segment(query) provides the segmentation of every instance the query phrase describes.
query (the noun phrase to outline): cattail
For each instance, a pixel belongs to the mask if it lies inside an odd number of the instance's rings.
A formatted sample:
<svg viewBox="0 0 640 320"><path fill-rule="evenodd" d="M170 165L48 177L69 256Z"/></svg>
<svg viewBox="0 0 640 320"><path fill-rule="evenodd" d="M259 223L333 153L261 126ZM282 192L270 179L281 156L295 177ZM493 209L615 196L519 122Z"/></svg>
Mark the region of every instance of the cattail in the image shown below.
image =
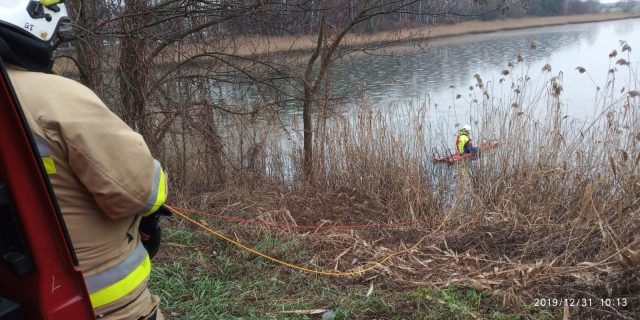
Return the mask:
<svg viewBox="0 0 640 320"><path fill-rule="evenodd" d="M629 96L633 98L640 96L640 92L636 90L632 90L628 92Z"/></svg>
<svg viewBox="0 0 640 320"><path fill-rule="evenodd" d="M623 65L630 65L630 63L624 59L622 58L620 59L616 62L616 64Z"/></svg>
<svg viewBox="0 0 640 320"><path fill-rule="evenodd" d="M537 47L536 43L532 40L530 46L530 50L535 50Z"/></svg>
<svg viewBox="0 0 640 320"><path fill-rule="evenodd" d="M501 72L501 75L506 76L510 74L509 70L505 69Z"/></svg>
<svg viewBox="0 0 640 320"><path fill-rule="evenodd" d="M586 72L586 68L582 67L583 66L580 66L576 67L576 69L580 74L581 72L581 74Z"/></svg>
<svg viewBox="0 0 640 320"><path fill-rule="evenodd" d="M483 87L483 82L479 74L475 74L474 76L477 82L477 86L482 89Z"/></svg>
<svg viewBox="0 0 640 320"><path fill-rule="evenodd" d="M617 50L614 49L609 55L609 58L615 58L617 55Z"/></svg>
<svg viewBox="0 0 640 320"><path fill-rule="evenodd" d="M553 89L553 95L557 97L558 96L560 95L563 90L563 89L562 85L555 85Z"/></svg>
<svg viewBox="0 0 640 320"><path fill-rule="evenodd" d="M544 65L542 69L543 72L551 72L552 69L551 68L550 63L549 65L548 63Z"/></svg>
<svg viewBox="0 0 640 320"><path fill-rule="evenodd" d="M510 106L513 108L518 108L519 106L520 105L516 102L515 102Z"/></svg>
<svg viewBox="0 0 640 320"><path fill-rule="evenodd" d="M519 112L515 115L520 116L521 116L525 113L521 111L522 112Z"/></svg>

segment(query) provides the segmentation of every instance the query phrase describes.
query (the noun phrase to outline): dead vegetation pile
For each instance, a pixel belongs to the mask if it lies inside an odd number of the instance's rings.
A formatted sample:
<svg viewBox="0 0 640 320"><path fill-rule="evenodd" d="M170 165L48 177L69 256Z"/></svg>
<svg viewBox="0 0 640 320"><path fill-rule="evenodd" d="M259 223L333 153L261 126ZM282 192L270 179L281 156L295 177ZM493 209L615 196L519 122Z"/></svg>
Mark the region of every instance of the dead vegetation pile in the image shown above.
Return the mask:
<svg viewBox="0 0 640 320"><path fill-rule="evenodd" d="M640 235L640 207L637 203L620 217L624 222L592 222L579 218L571 224L491 212L472 211L463 213L444 212L425 215L411 225L396 225L400 221L385 213L384 208L363 209L363 204L372 205L374 201L338 193L320 192L287 193L272 187L271 190L255 190L250 195L240 192L220 194L209 199L207 211L268 223L292 226L274 228L270 226L208 220L210 224L215 223L221 230L250 245L255 245L257 239L271 237L282 243L295 241L300 249L305 251L307 259L292 261L305 266L328 271L354 271L374 264L386 257L402 250L410 249L379 265L373 270L358 276L332 278L339 284L373 284L396 290L408 290L418 288L442 289L453 285L473 288L490 295L507 309L517 312L525 312L540 299L588 299L590 305L571 309L572 314L576 312L590 316L634 319L640 312ZM323 229L300 230L293 226L332 226L389 222L393 226L374 228L360 228L331 230ZM605 305L608 298L625 298L627 307ZM289 253L280 251L274 254L282 260L301 259Z"/></svg>

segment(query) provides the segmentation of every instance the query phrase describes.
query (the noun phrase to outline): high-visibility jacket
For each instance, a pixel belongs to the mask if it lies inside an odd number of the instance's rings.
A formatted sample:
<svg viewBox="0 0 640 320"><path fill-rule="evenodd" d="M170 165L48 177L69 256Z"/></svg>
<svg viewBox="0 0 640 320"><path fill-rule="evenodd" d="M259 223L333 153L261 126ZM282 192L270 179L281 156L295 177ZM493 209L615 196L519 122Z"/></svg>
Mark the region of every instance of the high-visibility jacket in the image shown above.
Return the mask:
<svg viewBox="0 0 640 320"><path fill-rule="evenodd" d="M165 175L158 161L153 158L143 138L112 113L92 91L79 83L59 76L26 71L9 65L8 74L33 135L45 169L54 191L90 294L91 301L97 316L117 310L118 317L106 317L112 319L137 319L151 313L157 308L158 298L150 294L146 288L151 266L147 253L141 243L138 228L140 219L158 209L165 202L167 191Z"/></svg>
<svg viewBox="0 0 640 320"><path fill-rule="evenodd" d="M468 133L466 130L462 129L458 133L456 140L456 145L457 151L459 155L463 155L465 153L464 148L470 140Z"/></svg>

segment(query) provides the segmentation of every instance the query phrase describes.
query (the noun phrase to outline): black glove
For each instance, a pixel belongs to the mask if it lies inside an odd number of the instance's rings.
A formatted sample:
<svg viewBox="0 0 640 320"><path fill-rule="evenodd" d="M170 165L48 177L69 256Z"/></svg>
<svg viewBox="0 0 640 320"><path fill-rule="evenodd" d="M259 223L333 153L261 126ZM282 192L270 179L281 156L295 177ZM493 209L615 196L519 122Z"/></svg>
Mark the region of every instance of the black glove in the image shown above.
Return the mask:
<svg viewBox="0 0 640 320"><path fill-rule="evenodd" d="M167 207L168 206L162 205L157 211L153 213L153 215L166 216L171 216L173 215L172 211Z"/></svg>
<svg viewBox="0 0 640 320"><path fill-rule="evenodd" d="M170 210L164 206L161 206L157 211L150 215L142 218L140 223L139 230L141 234L141 240L143 245L147 251L151 260L157 254L160 248L161 238L160 216L169 216L172 214Z"/></svg>

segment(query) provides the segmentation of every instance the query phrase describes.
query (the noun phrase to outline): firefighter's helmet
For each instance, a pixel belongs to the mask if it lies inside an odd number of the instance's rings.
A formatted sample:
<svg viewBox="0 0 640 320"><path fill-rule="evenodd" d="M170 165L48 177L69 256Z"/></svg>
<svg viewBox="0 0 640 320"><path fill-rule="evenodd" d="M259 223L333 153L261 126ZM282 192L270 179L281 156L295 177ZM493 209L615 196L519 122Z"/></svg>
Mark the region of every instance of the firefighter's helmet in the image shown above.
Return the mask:
<svg viewBox="0 0 640 320"><path fill-rule="evenodd" d="M49 42L55 37L59 27L61 24L68 21L68 14L64 2L60 0L41 0L37 1L27 0L4 0L0 2L0 23L10 26L22 31L22 33L27 34L40 41Z"/></svg>

